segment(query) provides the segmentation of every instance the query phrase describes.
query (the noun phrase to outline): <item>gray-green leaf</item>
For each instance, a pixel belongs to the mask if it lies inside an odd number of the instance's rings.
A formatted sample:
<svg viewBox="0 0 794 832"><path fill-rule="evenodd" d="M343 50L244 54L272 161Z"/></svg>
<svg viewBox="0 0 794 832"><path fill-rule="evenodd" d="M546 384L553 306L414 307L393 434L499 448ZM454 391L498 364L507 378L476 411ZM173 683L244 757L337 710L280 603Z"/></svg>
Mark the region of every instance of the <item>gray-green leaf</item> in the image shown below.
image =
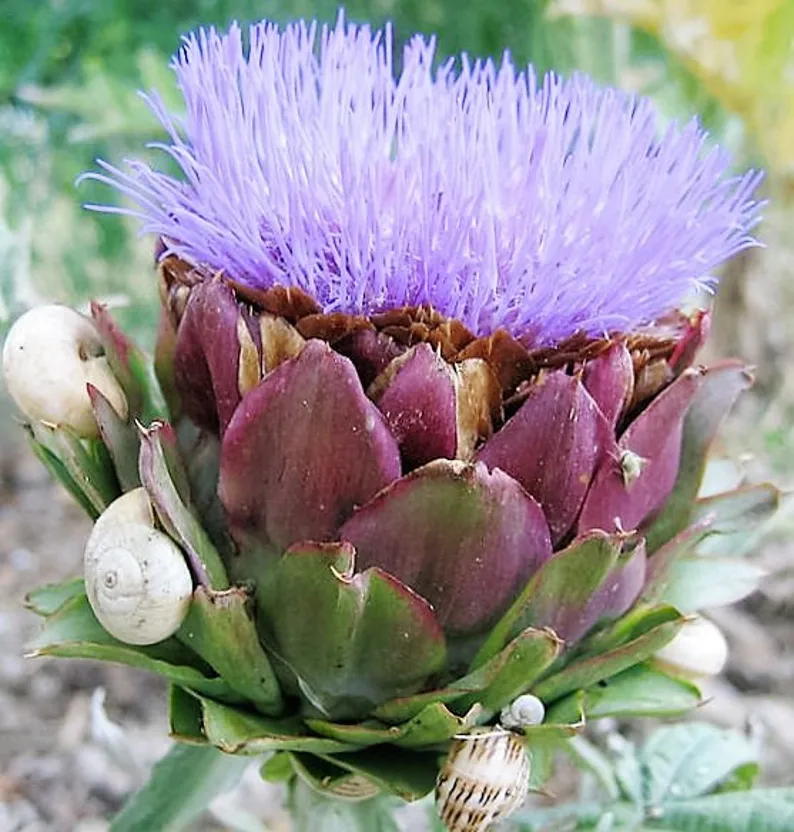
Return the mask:
<svg viewBox="0 0 794 832"><path fill-rule="evenodd" d="M176 744L155 767L147 784L132 796L112 823L109 832L143 832L156 829L162 832L176 832L189 828L216 797L234 787L250 762L249 758L226 755L212 747Z"/></svg>

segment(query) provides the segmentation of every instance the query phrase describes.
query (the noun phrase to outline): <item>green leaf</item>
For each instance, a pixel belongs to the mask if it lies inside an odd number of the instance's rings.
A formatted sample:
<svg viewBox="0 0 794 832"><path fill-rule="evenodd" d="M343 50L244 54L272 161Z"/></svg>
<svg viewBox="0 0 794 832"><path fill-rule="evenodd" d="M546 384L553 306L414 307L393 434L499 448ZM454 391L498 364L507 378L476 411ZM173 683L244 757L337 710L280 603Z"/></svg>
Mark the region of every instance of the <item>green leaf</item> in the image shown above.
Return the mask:
<svg viewBox="0 0 794 832"><path fill-rule="evenodd" d="M249 595L245 589L237 587L218 592L199 586L196 590L187 616L177 636L201 657L238 693L264 713L270 715L279 714L283 705L279 685L269 660L260 643L254 622L249 612Z"/></svg>
<svg viewBox="0 0 794 832"><path fill-rule="evenodd" d="M588 688L625 670L648 659L671 640L683 624L685 618L680 618L664 623L619 647L599 655L578 660L533 687L531 691L545 702L552 702L567 694L577 690Z"/></svg>
<svg viewBox="0 0 794 832"><path fill-rule="evenodd" d="M203 745L208 744L203 732L201 706L200 701L186 690L173 683L169 687L168 708L169 732L172 738L181 742Z"/></svg>
<svg viewBox="0 0 794 832"><path fill-rule="evenodd" d="M633 743L616 734L613 740L615 761L614 766L615 777L623 796L640 809L645 806L644 783L644 771L638 752Z"/></svg>
<svg viewBox="0 0 794 832"><path fill-rule="evenodd" d="M731 776L727 780L720 784L715 793L731 792L738 791L746 791L752 789L760 773L761 769L758 763L752 762L740 766L732 772Z"/></svg>
<svg viewBox="0 0 794 832"><path fill-rule="evenodd" d="M104 305L93 302L91 306L91 313L100 335L107 359L126 396L131 418L147 425L157 420L168 421L169 415L166 404L155 375L152 362L117 325Z"/></svg>
<svg viewBox="0 0 794 832"><path fill-rule="evenodd" d="M670 804L670 808L656 811L652 817L643 818L642 811L630 803L623 802L604 804L593 803L569 804L549 809L537 809L515 816L511 821L511 829L541 832L570 832L577 830L629 832L748 832L789 832L794 818L794 806L790 795L772 794L789 790L763 790L727 795L718 795Z"/></svg>
<svg viewBox="0 0 794 832"><path fill-rule="evenodd" d="M606 805L599 803L573 803L547 809L537 808L518 814L511 819L511 826L518 832L573 832L577 830L590 830L596 832L603 830L618 832L643 832L641 810L629 803L617 803ZM603 825L606 817L607 824Z"/></svg>
<svg viewBox="0 0 794 832"><path fill-rule="evenodd" d="M101 514L102 508L96 505L92 501L77 484L66 467L55 454L33 436L32 430L28 430L28 438L31 449L34 454L45 467L55 481L61 484L93 521Z"/></svg>
<svg viewBox="0 0 794 832"><path fill-rule="evenodd" d="M229 583L221 558L200 522L185 502L186 476L181 464L168 464L168 455L177 454L176 437L170 425L158 423L149 428L142 430L140 456L139 460L141 480L154 506L160 521L166 531L184 550L192 570L199 583L216 590L228 589Z"/></svg>
<svg viewBox="0 0 794 832"><path fill-rule="evenodd" d="M383 722L392 725L400 725L416 716L429 705L437 703L448 705L460 699L463 695L472 691L473 687L466 680L471 677L463 677L445 688L393 699L374 709L372 715Z"/></svg>
<svg viewBox="0 0 794 832"><path fill-rule="evenodd" d="M620 796L620 789L614 771L612 763L603 751L582 736L576 736L569 739L563 747L579 769L591 773L595 778L610 800L618 800Z"/></svg>
<svg viewBox="0 0 794 832"><path fill-rule="evenodd" d="M25 606L36 614L45 617L57 612L67 601L84 594L85 590L84 579L81 577L54 584L49 584L35 589L28 593L25 599Z"/></svg>
<svg viewBox="0 0 794 832"><path fill-rule="evenodd" d="M719 728L706 723L686 723L658 729L647 742L641 754L641 763L646 773L645 780L646 804L651 808L665 806L672 801L684 800L708 794L730 778L738 768L757 761L758 751L750 741L740 733Z"/></svg>
<svg viewBox="0 0 794 832"><path fill-rule="evenodd" d="M741 487L734 490L716 494L696 500L692 517L694 523L711 517L710 530L721 536L732 536L752 529L772 516L778 509L782 495L777 487L768 482L754 485Z"/></svg>
<svg viewBox="0 0 794 832"><path fill-rule="evenodd" d="M616 621L585 639L573 654L573 660L577 660L582 656L592 656L616 649L666 623L679 620L681 615L677 609L667 604L652 606L640 602L628 613Z"/></svg>
<svg viewBox="0 0 794 832"><path fill-rule="evenodd" d="M339 776L340 769L366 778L384 791L408 801L416 800L433 791L441 757L436 753L402 749L386 746L378 746L335 755L294 753L293 758L297 769L304 777L308 771L313 773L312 782L322 790L324 778L329 774L328 764L336 768L329 770L333 776Z"/></svg>
<svg viewBox="0 0 794 832"><path fill-rule="evenodd" d="M97 439L81 439L68 428L36 423L25 425L33 451L48 469L53 477L61 483L92 519L96 519L102 512L119 494L119 488L111 459L101 441Z"/></svg>
<svg viewBox="0 0 794 832"><path fill-rule="evenodd" d="M557 753L566 742L560 738L552 735L545 736L541 735L534 739L532 743L527 745L527 752L530 762L530 768L529 789L536 791L540 791L553 774L554 761Z"/></svg>
<svg viewBox="0 0 794 832"><path fill-rule="evenodd" d="M660 593L663 600L685 614L708 608L730 604L742 599L756 590L765 573L761 568L745 560L710 557L689 557L680 559L669 565L666 577L666 585Z"/></svg>
<svg viewBox="0 0 794 832"><path fill-rule="evenodd" d="M456 710L467 710L477 703L483 710L483 720L487 720L527 690L550 667L560 654L563 644L553 631L528 628L508 644L506 648L468 676L490 679L480 692L464 696L455 702Z"/></svg>
<svg viewBox="0 0 794 832"><path fill-rule="evenodd" d="M267 782L276 783L286 782L290 780L294 777L295 773L291 755L287 752L276 752L264 762L259 771L261 778Z"/></svg>
<svg viewBox="0 0 794 832"><path fill-rule="evenodd" d="M176 832L194 827L194 823L214 799L236 785L249 762L246 758L238 758L225 755L213 748L176 744L155 767L147 784L128 801L110 826L110 832L142 832L155 829L164 832Z"/></svg>
<svg viewBox="0 0 794 832"><path fill-rule="evenodd" d="M467 726L466 718L453 715L443 704L437 703L426 708L411 720L404 724L400 730L400 735L395 738L394 745L405 748L414 749L441 745Z"/></svg>
<svg viewBox="0 0 794 832"><path fill-rule="evenodd" d="M505 704L515 698L514 691L523 692L549 667L559 653L561 643L551 631L528 628L494 657L469 674L454 681L446 688L396 699L379 706L374 712L374 716L388 723L400 724L414 717L429 704L436 703L453 704L456 712L463 713L476 703L483 703L483 696L496 703L506 698Z"/></svg>
<svg viewBox="0 0 794 832"><path fill-rule="evenodd" d="M141 485L138 467L138 462L140 442L138 430L133 422L121 418L109 402L98 389L89 384L88 391L102 440L111 458L122 492L131 490Z"/></svg>
<svg viewBox="0 0 794 832"><path fill-rule="evenodd" d="M357 720L388 699L413 693L432 675L445 666L446 650L442 631L425 601L389 575L375 568L352 575L353 550L348 544L305 544L297 544L268 570L257 587L260 629L271 649L294 673L303 694L322 716L329 719Z"/></svg>
<svg viewBox="0 0 794 832"><path fill-rule="evenodd" d="M679 471L674 487L664 506L645 533L648 552L653 552L692 523L694 505L703 475L709 450L720 427L739 394L751 385L752 377L747 368L738 361L725 361L706 370L702 383L691 402L684 420Z"/></svg>
<svg viewBox="0 0 794 832"><path fill-rule="evenodd" d="M135 667L159 674L175 683L209 695L227 698L232 696L231 690L222 679L208 677L194 666L198 658L173 638L155 645L142 647L125 644L113 638L98 622L85 595L81 593L67 601L52 615L46 619L41 630L28 646L31 656L50 656L91 659L115 662Z"/></svg>
<svg viewBox="0 0 794 832"><path fill-rule="evenodd" d="M271 719L203 697L198 695L201 706L201 721L204 734L209 742L225 752L233 754L252 755L278 751L305 751L315 753L336 753L353 749L349 744L309 734L300 718Z"/></svg>
<svg viewBox="0 0 794 832"><path fill-rule="evenodd" d="M746 792L734 792L666 803L659 815L648 821L648 828L653 829L667 828L680 832L790 832L794 827L794 788L758 789Z"/></svg>
<svg viewBox="0 0 794 832"><path fill-rule="evenodd" d="M398 832L398 827L388 807L383 806L381 799L376 798L361 802L351 802L329 797L323 797L315 790L305 786L303 797L293 802L293 822L295 832L353 832Z"/></svg>
<svg viewBox="0 0 794 832"><path fill-rule="evenodd" d="M536 743L548 743L562 745L572 738L580 734L585 729L585 722L581 709L575 722L565 723L546 723L524 727L522 731L530 746Z"/></svg>
<svg viewBox="0 0 794 832"><path fill-rule="evenodd" d="M353 801L363 800L380 791L380 787L375 785L371 780L348 767L344 768L337 765L332 757L323 757L300 752L288 752L293 772L299 776L293 785L297 788L300 783L306 784L325 799Z"/></svg>
<svg viewBox="0 0 794 832"><path fill-rule="evenodd" d="M292 782L290 798L291 817L294 832L383 832L398 832L399 828L392 815L393 809L399 808L399 801L388 795L371 796L372 790L377 788L369 781L356 774L316 759L307 765L297 764L301 776Z"/></svg>
<svg viewBox="0 0 794 832"><path fill-rule="evenodd" d="M195 506L188 468L187 454L183 445L184 436L188 431L189 425L181 430L181 435L170 423L158 422L145 431L155 433L157 438L157 443L162 456L163 466L169 478L180 501L190 508L194 515L201 517Z"/></svg>
<svg viewBox="0 0 794 832"><path fill-rule="evenodd" d="M642 594L642 601L646 604L658 604L663 601L673 566L681 558L692 556L707 536L710 526L710 520L704 518L697 523L689 527L668 541L655 552L653 557L649 559L645 585Z"/></svg>
<svg viewBox="0 0 794 832"><path fill-rule="evenodd" d="M548 711L546 719L551 722L568 722L576 720L580 707L588 720L611 717L622 718L648 716L663 717L677 715L697 707L702 701L699 689L688 681L672 678L646 664L641 664L633 667L608 679L600 684L585 690L581 699L576 694L559 701Z"/></svg>
<svg viewBox="0 0 794 832"><path fill-rule="evenodd" d="M400 726L389 726L373 721L357 724L340 724L317 719L305 719L306 725L320 735L353 745L368 746L387 743L409 748L438 745L448 740L464 728L464 719L453 714L441 703L428 704L419 714Z"/></svg>
<svg viewBox="0 0 794 832"><path fill-rule="evenodd" d="M585 723L582 709L574 709L575 714L571 721L554 723L548 720L538 725L525 726L522 731L526 741L526 747L530 760L530 789L540 790L552 773L554 759L557 752L568 749L569 742L585 729Z"/></svg>
<svg viewBox="0 0 794 832"><path fill-rule="evenodd" d="M511 637L529 626L553 626L556 620L582 610L608 576L617 562L625 536L609 535L600 531L591 531L565 549L554 554L537 572L504 616L495 626L472 662L472 668L478 668L504 648Z"/></svg>

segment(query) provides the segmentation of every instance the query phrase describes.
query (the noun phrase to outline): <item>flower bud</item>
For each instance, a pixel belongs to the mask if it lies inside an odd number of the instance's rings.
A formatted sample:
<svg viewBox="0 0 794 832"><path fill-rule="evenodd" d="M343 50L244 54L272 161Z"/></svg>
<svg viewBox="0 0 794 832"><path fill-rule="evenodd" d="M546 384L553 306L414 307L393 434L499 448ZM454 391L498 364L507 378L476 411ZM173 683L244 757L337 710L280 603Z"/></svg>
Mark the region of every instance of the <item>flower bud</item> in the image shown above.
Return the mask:
<svg viewBox="0 0 794 832"><path fill-rule="evenodd" d="M70 428L81 437L97 437L99 433L86 385L91 384L103 395L122 418L127 417L127 403L123 390L111 370L95 326L88 318L65 306L49 305L31 309L17 320L8 334L3 350L3 374L7 388L14 402L28 419Z"/></svg>
<svg viewBox="0 0 794 832"><path fill-rule="evenodd" d="M694 616L686 621L681 629L673 639L655 655L655 663L663 669L683 677L691 679L705 678L719 674L725 666L728 655L728 645L720 629L708 619L698 616Z"/></svg>

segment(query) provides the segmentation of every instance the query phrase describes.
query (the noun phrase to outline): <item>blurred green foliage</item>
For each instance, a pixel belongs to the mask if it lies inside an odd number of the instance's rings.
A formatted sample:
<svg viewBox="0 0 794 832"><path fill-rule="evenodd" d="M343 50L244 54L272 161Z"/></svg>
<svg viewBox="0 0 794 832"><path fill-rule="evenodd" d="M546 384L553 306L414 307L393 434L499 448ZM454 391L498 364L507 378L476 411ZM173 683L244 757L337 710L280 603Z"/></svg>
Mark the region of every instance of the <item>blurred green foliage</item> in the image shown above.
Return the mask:
<svg viewBox="0 0 794 832"><path fill-rule="evenodd" d="M794 174L794 3L789 0L644 0L550 0L549 13L552 17L570 15L575 17L599 15L614 21L623 21L658 38L668 52L689 69L696 85L714 95L726 109L738 115L775 178L791 178Z"/></svg>
<svg viewBox="0 0 794 832"><path fill-rule="evenodd" d="M97 215L81 210L81 203L113 199L107 190L90 182L76 190L74 180L100 157L117 163L126 157L146 155L145 142L159 138L159 129L136 91L155 88L177 109L180 104L167 63L183 34L201 24L227 25L233 19L246 22L268 17L282 22L303 16L331 20L339 13L333 0L83 0L0 0L2 23L0 30L0 329L27 305L45 298L78 303L96 295L124 305L116 314L141 337L154 331L155 287L150 259L151 241L136 241L132 222L116 216ZM697 109L723 137L728 123L719 107L698 86L686 70L672 62L652 36L605 19L565 17L549 20L546 0L473 0L353 0L345 5L348 19L378 23L391 18L399 40L419 31L437 35L441 56L464 51L474 55L498 55L507 47L518 63L533 62L539 70L581 68L603 81L638 87L656 96L667 113L687 116Z"/></svg>

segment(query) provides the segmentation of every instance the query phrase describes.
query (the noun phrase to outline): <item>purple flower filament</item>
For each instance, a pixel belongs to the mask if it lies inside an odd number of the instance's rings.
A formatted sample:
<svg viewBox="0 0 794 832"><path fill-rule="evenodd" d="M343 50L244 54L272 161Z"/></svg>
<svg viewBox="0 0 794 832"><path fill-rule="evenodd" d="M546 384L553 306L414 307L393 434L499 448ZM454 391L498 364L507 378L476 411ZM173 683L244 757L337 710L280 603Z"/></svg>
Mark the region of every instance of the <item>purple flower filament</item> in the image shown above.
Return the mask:
<svg viewBox="0 0 794 832"><path fill-rule="evenodd" d="M224 34L204 29L188 37L172 63L187 107L184 121L169 114L156 93L146 98L168 133L169 143L155 145L173 157L184 173L180 180L132 160L122 170L101 161L104 172L87 176L113 186L130 198L134 207L88 206L138 216L142 231L161 236L170 252L255 287L298 286L316 298L325 311L366 314L398 306L428 303L484 336L501 327L539 343L554 343L578 331L631 330L675 308L693 289L713 287L713 270L729 256L756 243L752 233L761 205L752 195L762 177L757 171L733 177L727 153L707 146L706 135L695 121L660 132L652 104L576 75L569 79L517 71L506 54L500 64L463 59L434 67L434 42L415 37L405 48L400 74L394 72L391 31L348 25L341 17L335 27L252 25L247 46L237 25Z"/></svg>

